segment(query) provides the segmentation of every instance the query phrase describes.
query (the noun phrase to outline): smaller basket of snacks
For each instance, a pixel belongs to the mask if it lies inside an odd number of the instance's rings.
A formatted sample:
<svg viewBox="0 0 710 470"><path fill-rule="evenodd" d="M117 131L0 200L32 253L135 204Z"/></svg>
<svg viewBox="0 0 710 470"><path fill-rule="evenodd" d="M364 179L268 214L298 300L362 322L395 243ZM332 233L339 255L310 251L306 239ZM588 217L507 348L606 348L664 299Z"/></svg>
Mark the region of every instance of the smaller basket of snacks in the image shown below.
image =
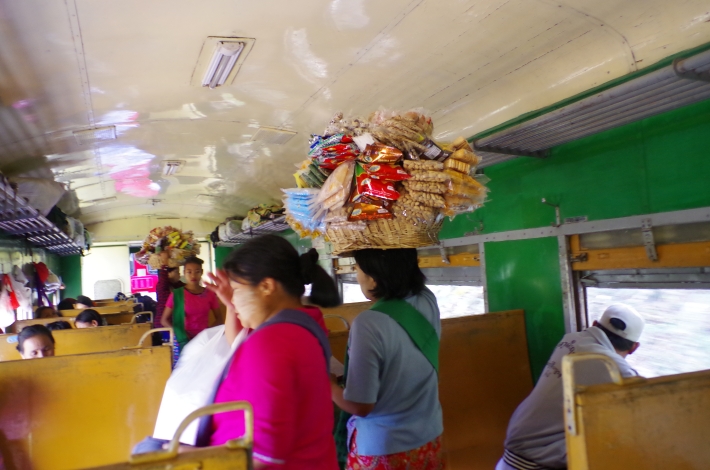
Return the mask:
<svg viewBox="0 0 710 470"><path fill-rule="evenodd" d="M168 267L178 267L183 265L185 260L200 253L200 245L194 238L192 231L182 231L171 226L155 227L144 240L142 248L136 255L136 260L140 263L149 266L154 269L159 269L161 266L160 253L164 251L169 253Z"/></svg>
<svg viewBox="0 0 710 470"><path fill-rule="evenodd" d="M472 212L483 205L488 191L484 176L475 174L480 158L463 137L449 144L436 143L432 139L433 123L423 112L416 110L404 113L378 111L366 119L345 119L340 113L335 116L322 136L312 136L308 160L302 162L295 176L298 188L283 189L288 224L303 237L325 236L332 244L334 254L365 248L414 248L438 244L438 233L445 217Z"/></svg>

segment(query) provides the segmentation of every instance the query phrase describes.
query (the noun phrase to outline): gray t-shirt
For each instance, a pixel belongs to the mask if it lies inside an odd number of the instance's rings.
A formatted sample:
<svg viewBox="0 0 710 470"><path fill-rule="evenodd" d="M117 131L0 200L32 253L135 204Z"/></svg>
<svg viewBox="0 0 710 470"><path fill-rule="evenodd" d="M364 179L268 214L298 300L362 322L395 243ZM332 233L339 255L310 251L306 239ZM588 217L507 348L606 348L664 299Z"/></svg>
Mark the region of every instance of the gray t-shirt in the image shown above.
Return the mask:
<svg viewBox="0 0 710 470"><path fill-rule="evenodd" d="M347 381L344 396L347 400L362 403L377 403L369 416L354 418L358 451L360 455L384 455L411 450L426 444L442 434L443 430L442 412L438 394L438 375L433 367L399 324L383 313L367 310L358 315L352 325L349 338L349 360ZM420 295L404 299L420 311L441 337L440 315L435 295L427 288Z"/></svg>
<svg viewBox="0 0 710 470"><path fill-rule="evenodd" d="M572 353L593 353L602 354L611 358L618 364L622 377L628 377L638 375L614 349L606 334L598 327L591 327L583 331L567 334L556 347L531 394L518 406L509 423L505 444L505 448L520 456L551 469L565 468L567 464L564 418L563 391L561 366L563 356ZM588 362L575 365L575 381L581 385L590 385L610 382L611 379L604 365L598 362Z"/></svg>

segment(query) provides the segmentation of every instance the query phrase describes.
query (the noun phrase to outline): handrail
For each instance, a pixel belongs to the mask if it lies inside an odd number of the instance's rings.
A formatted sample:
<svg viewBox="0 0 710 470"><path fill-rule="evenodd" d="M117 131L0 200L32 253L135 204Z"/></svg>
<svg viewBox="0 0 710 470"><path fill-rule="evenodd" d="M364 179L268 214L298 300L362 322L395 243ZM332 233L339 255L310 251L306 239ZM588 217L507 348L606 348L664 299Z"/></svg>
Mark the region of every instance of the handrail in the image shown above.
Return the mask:
<svg viewBox="0 0 710 470"><path fill-rule="evenodd" d="M347 330L350 330L350 324L348 320L344 317L340 315L336 314L326 314L322 316L324 319L329 318L336 318L341 320L345 325Z"/></svg>
<svg viewBox="0 0 710 470"><path fill-rule="evenodd" d="M204 416L231 411L244 411L245 427L245 432L242 438L230 440L225 443L225 447L232 450L251 446L253 442L254 423L253 422L253 410L251 404L245 401L237 401L208 405L198 409L189 414L180 424L175 433L166 450L132 455L129 458L129 464L136 464L155 463L174 459L178 455L180 444L180 438L188 426L195 420Z"/></svg>
<svg viewBox="0 0 710 470"><path fill-rule="evenodd" d="M139 312L135 313L130 322L126 323L129 324L135 324L137 323L137 319L139 315L144 315L148 314L150 317L150 322L152 325L153 321L153 313L149 311L142 311L144 312Z"/></svg>
<svg viewBox="0 0 710 470"><path fill-rule="evenodd" d="M143 344L146 339L154 333L168 331L166 332L170 332L170 343L165 345L172 347L174 340L174 332L173 328L154 328L144 333L140 338L137 346L127 346L122 349L140 349L144 347Z"/></svg>
<svg viewBox="0 0 710 470"><path fill-rule="evenodd" d="M615 361L610 357L602 354L582 353L577 353L564 356L562 362L562 373L564 400L565 422L567 431L572 435L577 435L578 428L576 420L575 405L574 395L577 387L575 382L574 367L576 363L594 360L602 362L607 369L613 382L618 385L623 385L624 381L619 368Z"/></svg>

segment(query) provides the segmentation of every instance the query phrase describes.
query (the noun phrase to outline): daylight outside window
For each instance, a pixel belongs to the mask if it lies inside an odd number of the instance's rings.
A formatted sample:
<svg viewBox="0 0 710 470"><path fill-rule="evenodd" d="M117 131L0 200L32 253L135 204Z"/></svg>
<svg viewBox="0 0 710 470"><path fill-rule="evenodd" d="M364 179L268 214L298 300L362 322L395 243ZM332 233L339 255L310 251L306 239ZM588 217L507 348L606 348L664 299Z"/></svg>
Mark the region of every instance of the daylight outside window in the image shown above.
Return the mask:
<svg viewBox="0 0 710 470"><path fill-rule="evenodd" d="M680 289L599 288L586 288L589 325L599 319L605 308L613 303L624 303L637 309L647 322L640 341L641 347L627 358L628 362L641 376L652 377L710 369L710 290Z"/></svg>
<svg viewBox="0 0 710 470"><path fill-rule="evenodd" d="M483 287L479 286L430 285L427 287L436 295L442 319L485 313ZM343 283L343 299L344 303L366 302L366 297L362 294L359 284Z"/></svg>

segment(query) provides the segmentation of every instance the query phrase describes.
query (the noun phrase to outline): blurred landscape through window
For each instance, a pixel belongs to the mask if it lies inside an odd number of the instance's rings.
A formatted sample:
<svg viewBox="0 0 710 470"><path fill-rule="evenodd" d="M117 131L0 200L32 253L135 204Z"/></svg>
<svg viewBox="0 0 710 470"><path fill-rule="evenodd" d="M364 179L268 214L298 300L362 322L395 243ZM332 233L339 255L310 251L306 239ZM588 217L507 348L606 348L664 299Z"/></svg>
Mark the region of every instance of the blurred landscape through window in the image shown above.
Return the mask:
<svg viewBox="0 0 710 470"><path fill-rule="evenodd" d="M587 306L589 325L600 318L604 310L610 305L617 303L623 303L634 307L646 319L646 325L640 341L641 346L635 353L627 357L629 363L641 376L652 377L710 369L710 290L682 289L598 288L588 287L586 291L587 295Z"/></svg>

